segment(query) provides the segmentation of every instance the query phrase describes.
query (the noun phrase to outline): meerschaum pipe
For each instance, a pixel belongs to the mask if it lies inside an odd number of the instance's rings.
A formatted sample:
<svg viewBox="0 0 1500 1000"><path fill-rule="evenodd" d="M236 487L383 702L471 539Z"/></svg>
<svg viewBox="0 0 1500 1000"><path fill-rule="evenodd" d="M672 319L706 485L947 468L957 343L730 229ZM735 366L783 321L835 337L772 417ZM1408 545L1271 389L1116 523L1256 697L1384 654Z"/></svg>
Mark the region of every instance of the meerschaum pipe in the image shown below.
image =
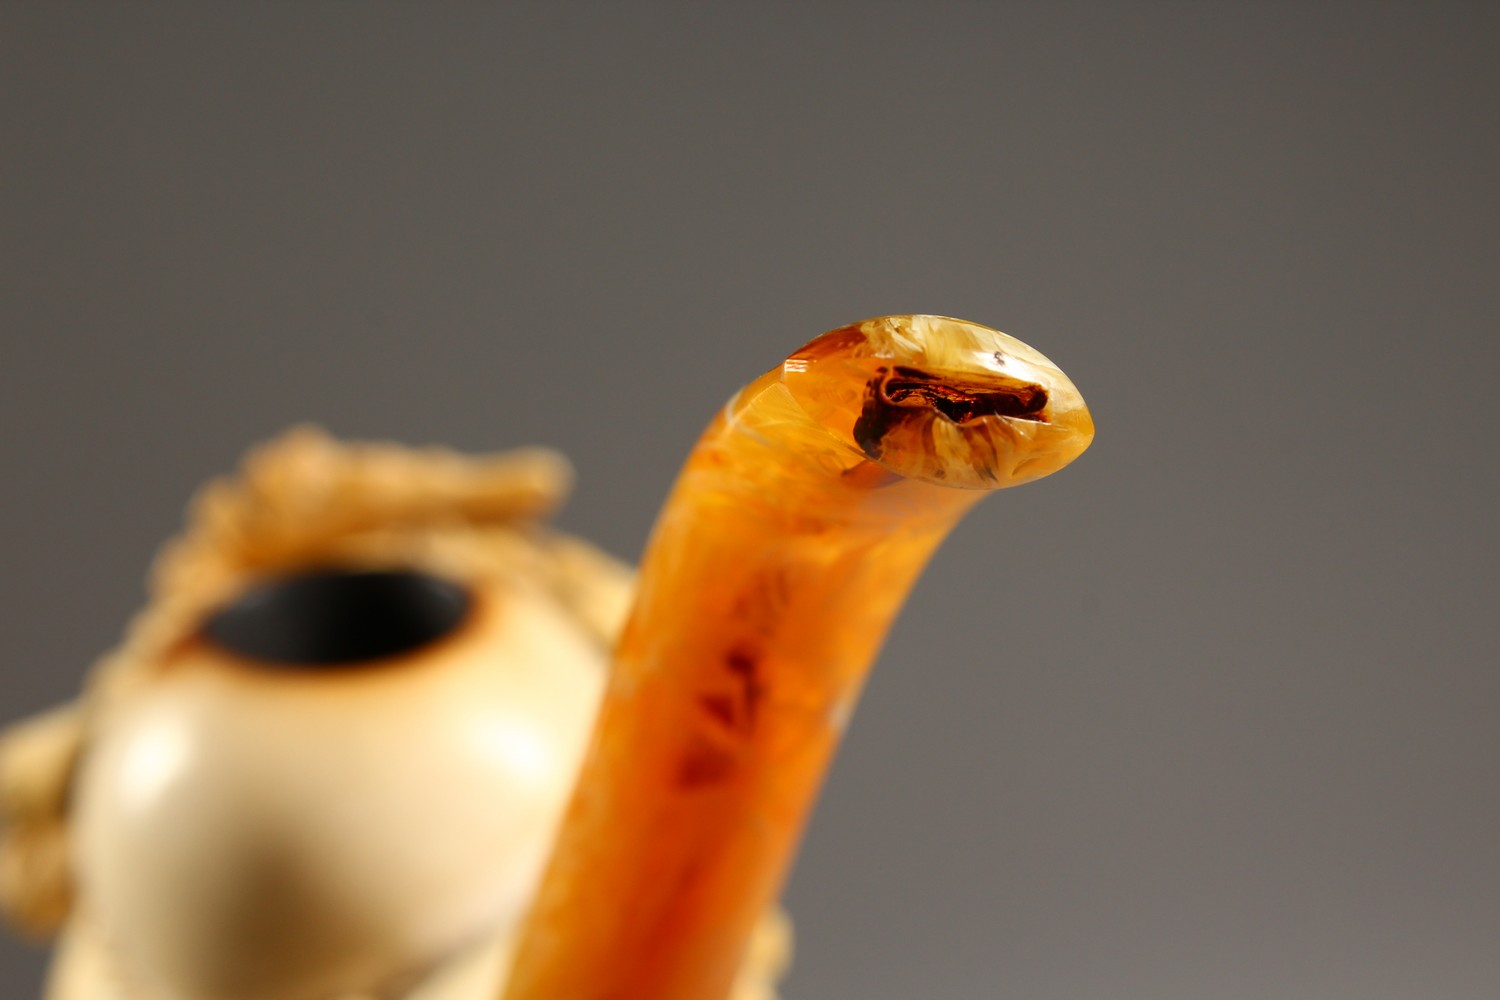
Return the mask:
<svg viewBox="0 0 1500 1000"><path fill-rule="evenodd" d="M1077 389L1049 360L1012 337L974 324L932 316L893 316L842 328L819 337L737 395L701 437L663 511L644 560L635 607L620 644L591 749L512 969L505 1000L720 1000L728 993L751 927L778 892L820 782L883 637L927 559L966 511L987 492L1039 478L1066 466L1090 444L1094 427Z"/></svg>
<svg viewBox="0 0 1500 1000"><path fill-rule="evenodd" d="M483 457L387 444L339 442L312 428L297 428L254 450L237 473L209 484L194 503L185 530L166 545L151 574L151 598L73 704L0 732L0 911L38 934L60 933L44 996L50 1000L474 1000L494 996L546 863L589 740L612 646L628 609L634 572L583 541L552 530L545 519L563 499L571 473L561 456L536 448ZM790 943L787 923L773 909L763 916L736 983L735 1000L771 1000Z"/></svg>

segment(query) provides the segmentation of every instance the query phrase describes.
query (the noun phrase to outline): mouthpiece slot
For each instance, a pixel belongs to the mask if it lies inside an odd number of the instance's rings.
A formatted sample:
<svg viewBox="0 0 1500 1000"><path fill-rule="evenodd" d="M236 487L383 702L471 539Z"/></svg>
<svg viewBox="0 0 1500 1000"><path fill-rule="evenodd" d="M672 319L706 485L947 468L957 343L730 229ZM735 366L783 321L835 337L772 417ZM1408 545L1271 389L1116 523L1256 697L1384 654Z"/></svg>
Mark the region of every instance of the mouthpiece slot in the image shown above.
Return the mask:
<svg viewBox="0 0 1500 1000"><path fill-rule="evenodd" d="M955 423L961 423L979 416L995 415L1045 421L1044 410L1049 397L1041 386L1013 380L992 379L982 382L957 376L944 377L912 367L897 365L889 376L871 385L886 402L899 406L928 405Z"/></svg>
<svg viewBox="0 0 1500 1000"><path fill-rule="evenodd" d="M853 429L853 438L867 456L878 460L884 450L883 440L894 426L932 412L958 426L983 416L997 416L1047 423L1048 392L1042 386L1000 376L991 376L981 379L956 375L939 375L903 364L889 368L881 366L867 384L862 408Z"/></svg>
<svg viewBox="0 0 1500 1000"><path fill-rule="evenodd" d="M416 651L449 635L465 621L474 602L466 587L416 570L360 570L337 567L317 567L257 584L207 618L202 634L222 648L275 669L313 669L356 666Z"/></svg>

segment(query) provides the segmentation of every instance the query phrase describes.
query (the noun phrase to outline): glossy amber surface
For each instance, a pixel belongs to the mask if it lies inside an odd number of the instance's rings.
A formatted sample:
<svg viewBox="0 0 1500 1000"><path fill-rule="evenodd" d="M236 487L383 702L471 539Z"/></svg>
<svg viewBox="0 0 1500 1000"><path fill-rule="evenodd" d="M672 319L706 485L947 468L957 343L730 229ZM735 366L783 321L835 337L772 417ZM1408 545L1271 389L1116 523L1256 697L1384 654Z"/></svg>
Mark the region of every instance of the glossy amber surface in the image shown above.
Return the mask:
<svg viewBox="0 0 1500 1000"><path fill-rule="evenodd" d="M714 1000L726 997L757 915L776 899L811 805L877 649L925 562L960 517L987 492L1048 475L1077 457L1092 440L1093 424L1077 390L1045 357L1013 338L978 325L939 317L894 315L825 333L739 393L703 434L663 510L644 560L637 603L619 647L594 741L510 977L506 1000Z"/></svg>

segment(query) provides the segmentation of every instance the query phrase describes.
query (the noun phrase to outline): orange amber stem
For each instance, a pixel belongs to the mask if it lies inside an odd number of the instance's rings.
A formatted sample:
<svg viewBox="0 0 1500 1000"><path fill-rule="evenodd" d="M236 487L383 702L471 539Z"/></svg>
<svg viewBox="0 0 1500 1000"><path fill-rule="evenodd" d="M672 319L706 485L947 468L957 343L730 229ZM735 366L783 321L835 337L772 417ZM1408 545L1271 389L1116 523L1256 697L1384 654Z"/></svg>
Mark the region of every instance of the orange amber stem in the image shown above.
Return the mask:
<svg viewBox="0 0 1500 1000"><path fill-rule="evenodd" d="M1046 475L1080 455L1093 436L1092 422L1078 392L1053 364L1023 343L986 327L938 317L899 315L826 333L737 395L700 439L661 515L643 563L636 605L619 646L594 740L511 972L506 1000L721 1000L729 993L753 923L779 893L802 828L871 662L914 580L953 525L985 492Z"/></svg>

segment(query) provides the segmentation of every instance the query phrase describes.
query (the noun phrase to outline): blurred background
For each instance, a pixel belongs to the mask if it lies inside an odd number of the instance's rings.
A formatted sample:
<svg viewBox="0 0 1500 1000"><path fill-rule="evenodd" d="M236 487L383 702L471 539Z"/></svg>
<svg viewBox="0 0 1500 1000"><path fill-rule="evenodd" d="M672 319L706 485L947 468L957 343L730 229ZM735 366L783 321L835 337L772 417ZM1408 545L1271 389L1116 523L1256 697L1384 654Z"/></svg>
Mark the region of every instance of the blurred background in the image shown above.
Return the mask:
<svg viewBox="0 0 1500 1000"><path fill-rule="evenodd" d="M1003 328L1053 356L1087 396L1100 429L1094 449L1064 474L979 507L932 565L888 642L811 828L787 895L800 935L787 1000L1003 997L1019 1000L1475 1000L1500 994L1500 696L1496 442L1500 239L1500 7L1457 3L1072 3L635 5L6 3L0 10L0 485L6 565L0 723L67 699L143 599L142 574L196 486L293 421L316 421L339 435L486 450L540 442L572 456L580 481L561 525L633 560L690 441L730 392L821 331L874 314L936 311ZM46 955L7 936L0 946L0 995L35 996Z"/></svg>

